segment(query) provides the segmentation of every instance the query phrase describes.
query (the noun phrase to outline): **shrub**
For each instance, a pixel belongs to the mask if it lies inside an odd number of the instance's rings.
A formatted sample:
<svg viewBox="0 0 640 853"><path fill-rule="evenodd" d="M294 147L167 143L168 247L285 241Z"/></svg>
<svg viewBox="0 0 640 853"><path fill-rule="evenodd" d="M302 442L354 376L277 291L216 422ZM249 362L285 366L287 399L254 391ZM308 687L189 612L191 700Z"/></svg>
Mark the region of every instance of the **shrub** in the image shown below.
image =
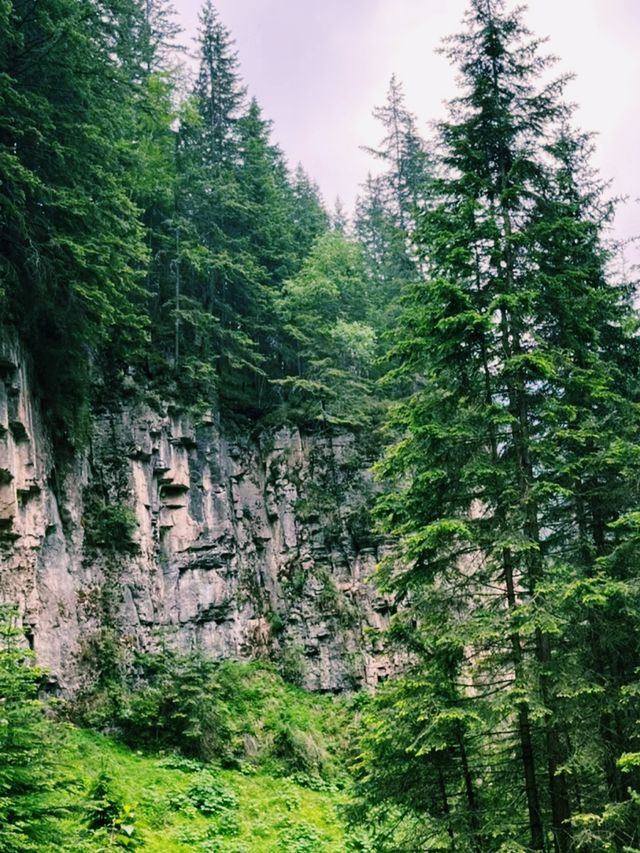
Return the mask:
<svg viewBox="0 0 640 853"><path fill-rule="evenodd" d="M83 525L85 533L85 545L90 548L107 550L121 553L132 554L137 552L137 545L132 539L138 525L134 511L124 502L111 503L104 499L91 494L86 498L83 520Z"/></svg>
<svg viewBox="0 0 640 853"><path fill-rule="evenodd" d="M52 819L56 811L51 804L50 794L56 783L53 746L49 729L43 717L42 705L36 698L43 671L31 665L32 655L21 646L22 631L16 627L16 608L0 604L0 850L4 853L24 853L41 850L46 843L54 844L57 838Z"/></svg>
<svg viewBox="0 0 640 853"><path fill-rule="evenodd" d="M322 853L326 848L321 835L313 825L305 822L295 822L287 817L282 823L282 829L280 835L278 850L284 853Z"/></svg>
<svg viewBox="0 0 640 853"><path fill-rule="evenodd" d="M103 836L109 846L125 849L135 849L142 843L136 830L135 823L135 807L131 804L125 802L119 793L115 790L113 780L107 772L102 771L89 790L86 810L87 814L86 821L89 829L96 830L98 835Z"/></svg>
<svg viewBox="0 0 640 853"><path fill-rule="evenodd" d="M178 798L176 802L189 804L205 815L215 815L239 808L236 794L231 789L208 772L200 772L193 781L185 793Z"/></svg>
<svg viewBox="0 0 640 853"><path fill-rule="evenodd" d="M295 645L291 645L284 648L278 660L278 669L283 679L290 684L300 687L304 684L305 666L305 659L302 647Z"/></svg>
<svg viewBox="0 0 640 853"><path fill-rule="evenodd" d="M300 772L306 774L318 776L324 768L328 757L326 751L311 734L286 723L284 723L275 733L273 749L273 755L280 760L286 771L290 773Z"/></svg>
<svg viewBox="0 0 640 853"><path fill-rule="evenodd" d="M238 743L237 724L229 706L229 699L234 693L233 687L224 683L218 665L199 654L181 656L171 652L156 655L143 655L137 659L137 675L140 685L137 690L133 687L125 696L116 724L129 744L156 747L168 746L180 749L189 757L205 761L219 761L228 766L235 766L240 748Z"/></svg>

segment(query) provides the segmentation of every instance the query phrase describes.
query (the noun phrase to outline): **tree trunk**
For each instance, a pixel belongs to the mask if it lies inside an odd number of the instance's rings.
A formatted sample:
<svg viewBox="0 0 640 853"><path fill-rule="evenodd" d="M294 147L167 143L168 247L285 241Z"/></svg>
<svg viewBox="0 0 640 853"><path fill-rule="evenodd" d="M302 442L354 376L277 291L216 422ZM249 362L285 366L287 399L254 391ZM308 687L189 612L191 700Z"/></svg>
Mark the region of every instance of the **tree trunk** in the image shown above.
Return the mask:
<svg viewBox="0 0 640 853"><path fill-rule="evenodd" d="M518 707L518 730L524 777L525 792L527 803L532 850L542 851L546 849L545 844L543 823L536 775L535 756L532 739L529 712L526 702L521 701ZM504 576L507 592L508 607L514 610L517 606L513 577L512 557L509 551L505 549L503 557ZM519 634L515 633L510 636L517 682L522 682L522 671L523 655Z"/></svg>

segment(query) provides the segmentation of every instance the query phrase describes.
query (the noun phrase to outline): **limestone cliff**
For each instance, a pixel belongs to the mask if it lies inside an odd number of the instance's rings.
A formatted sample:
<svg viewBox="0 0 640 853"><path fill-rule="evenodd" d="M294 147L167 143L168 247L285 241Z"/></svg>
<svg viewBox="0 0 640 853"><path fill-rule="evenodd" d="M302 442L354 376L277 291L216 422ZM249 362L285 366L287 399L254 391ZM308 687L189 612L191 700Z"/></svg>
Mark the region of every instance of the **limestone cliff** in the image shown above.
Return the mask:
<svg viewBox="0 0 640 853"><path fill-rule="evenodd" d="M288 674L313 690L339 690L376 683L391 667L378 633L386 623L389 605L368 582L379 556L366 516L372 488L368 465L353 436L305 436L293 428L252 435L223 428L215 416L194 420L134 403L96 417L91 443L62 474L55 462L30 384L28 369L17 344L7 337L0 342L0 598L17 603L35 652L63 690L73 691L81 681L87 650L102 631L110 630L124 649L148 649L169 641L184 650L198 648L217 659L264 656L276 659Z"/></svg>

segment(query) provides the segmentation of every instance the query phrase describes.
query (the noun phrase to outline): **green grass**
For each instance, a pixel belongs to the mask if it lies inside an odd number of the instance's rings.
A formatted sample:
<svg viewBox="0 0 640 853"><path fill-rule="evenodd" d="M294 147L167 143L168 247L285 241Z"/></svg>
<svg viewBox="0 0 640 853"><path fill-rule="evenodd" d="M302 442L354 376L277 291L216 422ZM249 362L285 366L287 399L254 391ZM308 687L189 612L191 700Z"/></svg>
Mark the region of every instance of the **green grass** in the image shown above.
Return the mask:
<svg viewBox="0 0 640 853"><path fill-rule="evenodd" d="M272 665L261 663L213 663L196 654L181 657L173 653L141 656L131 678L115 679L82 695L77 701L60 705L60 712L83 724L79 727L52 721L49 726L59 769L55 776L67 780L53 795L53 805L61 805L60 838L42 852L89 853L125 849L164 853L335 853L364 848L348 838L341 816L352 780L348 771L349 731L366 696L342 697L312 694L286 682ZM135 673L144 673L147 680L136 684Z"/></svg>
<svg viewBox="0 0 640 853"><path fill-rule="evenodd" d="M286 778L276 778L261 770L249 773L210 767L205 770L221 786L231 807L224 807L214 814L203 814L189 799L189 788L203 777L198 764L172 755L146 754L133 750L106 736L68 726L64 740L61 760L69 777L76 780L65 796L78 808L61 821L68 840L64 848L66 853L117 848L107 846L83 827L87 793L101 772L106 772L113 780L114 789L135 811L135 836L141 843L138 849L154 853L186 853L200 850L224 853L337 853L346 849L346 841L338 810L345 797L339 792L312 791Z"/></svg>
<svg viewBox="0 0 640 853"><path fill-rule="evenodd" d="M117 732L120 740L134 748L171 749L228 767L250 764L274 775L290 775L297 773L334 782L346 777L344 757L347 744L346 733L353 715L350 701L343 698L309 693L285 681L272 665L264 662L244 663L229 661L218 665L197 654L183 656L165 653L138 656L139 669L129 672L129 680L118 675L99 688L91 690L75 700L70 707L71 718L87 728ZM108 658L111 650L102 648L101 659ZM145 679L140 683L141 671Z"/></svg>

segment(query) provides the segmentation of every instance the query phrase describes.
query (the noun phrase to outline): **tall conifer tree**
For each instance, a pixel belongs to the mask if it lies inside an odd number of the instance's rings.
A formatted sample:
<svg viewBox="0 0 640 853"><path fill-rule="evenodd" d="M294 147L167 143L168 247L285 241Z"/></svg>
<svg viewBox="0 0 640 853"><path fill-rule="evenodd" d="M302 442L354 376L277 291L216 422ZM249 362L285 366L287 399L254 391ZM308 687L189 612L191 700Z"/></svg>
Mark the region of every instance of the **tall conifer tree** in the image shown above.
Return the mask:
<svg viewBox="0 0 640 853"><path fill-rule="evenodd" d="M322 201L318 187L309 177L304 170L302 165L298 164L290 181L291 207L291 215L293 230L293 241L299 265L307 256L316 238L327 231L329 227L329 217Z"/></svg>
<svg viewBox="0 0 640 853"><path fill-rule="evenodd" d="M420 208L424 206L429 195L431 160L424 140L420 137L415 116L407 109L401 84L394 75L391 80L385 104L374 110L374 116L382 125L385 134L378 148L364 148L382 164L382 172L374 177L369 176L356 203L355 230L364 248L374 286L372 298L378 304L379 322L383 326L393 317L390 307L401 292L404 285L420 277L419 267L412 241Z"/></svg>
<svg viewBox="0 0 640 853"><path fill-rule="evenodd" d="M202 9L200 19L201 26L199 38L200 66L194 92L202 119L204 154L209 165L220 165L233 159L236 151L234 130L242 112L246 93L240 78L238 60L229 31L223 25L211 0L206 0Z"/></svg>
<svg viewBox="0 0 640 853"><path fill-rule="evenodd" d="M521 10L509 14L501 0L473 0L464 32L449 42L449 55L460 67L464 88L441 129L444 177L434 183L434 204L421 218L417 238L426 265L427 279L409 289L395 353L401 374L417 389L396 411L395 424L403 435L380 469L395 487L379 504L383 525L401 539L400 551L386 563L388 582L409 596L406 616L428 705L446 696L446 719L459 721L437 738L428 714L410 737L414 766L457 755L422 814L426 821L465 799L466 825L449 820L450 849L493 850L516 840L528 849L567 853L578 848L581 821L574 818L586 799L604 816L607 796L633 803L616 778L615 765L631 745L632 725L624 710L617 717L610 692L631 689L631 669L604 661L602 642L592 639L586 660L579 638L594 631L579 612L598 588L600 597L585 610L602 628L617 595L633 608L628 562L622 578L611 568L626 550L622 529L633 522L625 510L637 501L638 358L635 319L626 290L608 281L601 231L609 211L600 187L585 170L584 149L566 128L571 111L561 99L564 81L540 82L549 62L523 24ZM387 720L368 744L370 759L391 738L409 738L393 725L412 693L409 679L402 694L379 700ZM365 760L363 787L375 802L387 797L374 767ZM580 716L593 722L589 747L576 751L572 730ZM611 843L635 843L632 820L608 832ZM588 778L575 769L588 751L601 757ZM510 803L510 817L496 810L495 792ZM417 817L408 793L395 800ZM637 629L628 624L629 638L637 650ZM599 711L592 706L597 695L604 697ZM606 498L611 486L620 500ZM575 702L565 699L576 688Z"/></svg>
<svg viewBox="0 0 640 853"><path fill-rule="evenodd" d="M256 345L254 324L263 307L265 275L248 249L245 231L246 204L239 179L239 123L244 108L245 92L239 74L237 57L228 31L220 21L212 2L206 2L202 10L199 41L200 67L192 97L182 111L177 150L177 220L181 248L176 270L180 275L182 292L170 303L176 331L176 372L191 385L201 386L201 394L211 399L213 376L226 376L224 386L230 401L240 395L246 371L262 373L262 359Z"/></svg>
<svg viewBox="0 0 640 853"><path fill-rule="evenodd" d="M16 625L17 615L14 608L5 604L0 604L0 767L0 849L6 853L31 853L65 843L54 819L60 810L56 809L52 794L56 787L55 748L51 732L45 722L43 704L38 701L37 694L43 672L32 664L32 653L24 650L22 633Z"/></svg>
<svg viewBox="0 0 640 853"><path fill-rule="evenodd" d="M86 427L96 353L117 328L121 345L131 358L144 342L146 322L141 274L147 255L137 209L131 199L129 178L135 159L129 124L131 96L119 11L99 2L77 3L64 0L46 0L35 4L19 0L9 5L0 37L1 108L0 145L0 261L5 299L2 316L17 326L33 353L38 384L54 434L65 445L76 443Z"/></svg>

